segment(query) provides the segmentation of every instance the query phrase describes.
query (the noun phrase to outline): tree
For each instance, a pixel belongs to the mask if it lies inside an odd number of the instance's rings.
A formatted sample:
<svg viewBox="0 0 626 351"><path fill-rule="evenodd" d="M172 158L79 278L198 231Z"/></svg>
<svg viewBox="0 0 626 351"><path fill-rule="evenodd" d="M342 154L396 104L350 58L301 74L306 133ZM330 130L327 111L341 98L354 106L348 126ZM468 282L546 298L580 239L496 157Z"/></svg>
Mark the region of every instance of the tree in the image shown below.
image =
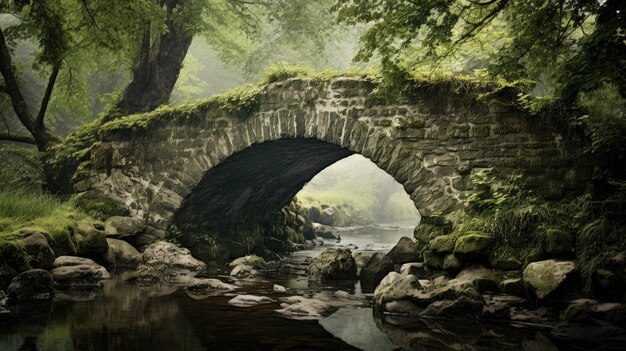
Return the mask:
<svg viewBox="0 0 626 351"><path fill-rule="evenodd" d="M5 140L33 144L42 152L60 141L59 137L46 126L46 118L49 114L49 108L54 99L55 87L61 86L70 100L73 92L69 87L76 85L76 78L86 71L95 69L106 61L116 61L133 51L133 42L128 40L135 35L137 18L160 18L156 14L160 10L148 0L142 0L129 4L125 2L115 2L115 6L104 0L85 1L81 0L42 0L37 1L15 0L0 2L0 10L2 22L0 28L0 73L2 74L1 91L7 98L12 108L12 112L19 121L25 133L11 133L11 125L5 120L6 132L0 133L0 140ZM38 47L33 64L33 70L49 76L39 105L35 113L24 93L28 88L23 85L19 78L22 62L15 62L12 57L18 43L25 41L36 43ZM97 13L94 9L108 9Z"/></svg>
<svg viewBox="0 0 626 351"><path fill-rule="evenodd" d="M322 26L324 17L319 13L328 13L329 1L285 0L226 0L218 1L196 0L163 0L160 4L164 11L164 26L156 28L149 20L144 23L141 45L132 65L132 79L104 121L130 114L149 111L169 101L170 96L177 80L185 57L193 38L201 34L226 60L246 63L244 58L269 52L278 46L291 43L300 45L313 42L317 48L323 47L323 39L329 26ZM271 28L275 35L269 38L265 36L267 28Z"/></svg>
<svg viewBox="0 0 626 351"><path fill-rule="evenodd" d="M388 70L412 64L420 60L431 60L435 66L444 59L452 57L464 47L477 39L481 34L497 26L503 27L500 36L490 38L488 45L495 49L490 61L489 71L510 80L525 78L537 80L551 80L561 97L571 103L576 98L579 89L592 89L606 79L618 84L623 95L625 78L624 51L624 16L626 2L618 0L537 0L523 1L501 0L337 0L333 8L338 12L339 21L349 24L367 23L372 25L361 39L362 45L356 59L367 60L376 55L380 55L383 67ZM416 51L423 55L418 57Z"/></svg>

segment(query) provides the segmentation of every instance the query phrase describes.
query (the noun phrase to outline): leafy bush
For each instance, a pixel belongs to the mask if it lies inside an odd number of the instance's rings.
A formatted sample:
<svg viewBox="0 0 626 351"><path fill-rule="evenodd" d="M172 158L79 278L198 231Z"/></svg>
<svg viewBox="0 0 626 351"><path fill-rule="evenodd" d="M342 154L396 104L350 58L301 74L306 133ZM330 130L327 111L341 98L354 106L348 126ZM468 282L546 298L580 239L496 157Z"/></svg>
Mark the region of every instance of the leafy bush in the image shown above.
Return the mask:
<svg viewBox="0 0 626 351"><path fill-rule="evenodd" d="M19 189L33 191L41 191L45 178L40 157L36 149L32 148L28 148L10 145L0 145L0 163L3 167L0 167L0 190L12 190Z"/></svg>

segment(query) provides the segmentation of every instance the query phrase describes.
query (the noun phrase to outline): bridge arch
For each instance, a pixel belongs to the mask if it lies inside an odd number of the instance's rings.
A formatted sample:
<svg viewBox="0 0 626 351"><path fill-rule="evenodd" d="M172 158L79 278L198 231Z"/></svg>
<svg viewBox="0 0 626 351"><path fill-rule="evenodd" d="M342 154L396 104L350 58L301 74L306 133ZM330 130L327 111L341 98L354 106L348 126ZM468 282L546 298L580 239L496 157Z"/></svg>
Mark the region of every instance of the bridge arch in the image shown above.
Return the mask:
<svg viewBox="0 0 626 351"><path fill-rule="evenodd" d="M492 166L499 177L521 173L529 188L549 198L557 198L576 191L588 171L577 162L578 152L566 143L551 122L533 120L507 103L512 98L495 96L480 101L469 93L442 89L420 88L391 102L378 102L370 96L375 84L363 79L340 77L332 79L292 79L268 85L260 94L257 104L247 113L230 111L214 99L190 109L180 108L168 109L145 115L131 116L104 126L88 161L84 163L76 188L82 198L107 198L122 206L138 225L141 245L163 236L166 228L174 221L183 225L216 219L234 221L248 215L260 219L278 210L290 200L304 184L325 167L350 154L358 153L368 158L402 184L423 217L438 211L450 217L462 212L464 199L474 191L469 179L473 170Z"/></svg>

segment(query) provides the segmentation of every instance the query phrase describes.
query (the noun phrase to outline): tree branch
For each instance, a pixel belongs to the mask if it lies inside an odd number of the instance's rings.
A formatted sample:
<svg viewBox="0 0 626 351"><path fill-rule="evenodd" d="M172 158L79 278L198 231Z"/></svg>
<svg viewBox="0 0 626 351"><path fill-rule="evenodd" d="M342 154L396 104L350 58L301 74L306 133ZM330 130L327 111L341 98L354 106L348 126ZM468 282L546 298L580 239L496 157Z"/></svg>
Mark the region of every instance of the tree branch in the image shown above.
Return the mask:
<svg viewBox="0 0 626 351"><path fill-rule="evenodd" d="M55 64L53 68L52 72L49 78L48 82L41 104L37 117L35 122L37 127L43 129L44 125L44 119L49 102L60 68L60 64Z"/></svg>
<svg viewBox="0 0 626 351"><path fill-rule="evenodd" d="M6 44L5 38L1 28L0 29L0 70L5 82L6 92L9 96L14 110L16 114L24 126L33 134L35 127L35 121L28 109L24 98L19 87L19 85L13 71L10 53Z"/></svg>
<svg viewBox="0 0 626 351"><path fill-rule="evenodd" d="M34 138L28 135L12 135L8 133L0 133L0 141L9 141L25 143L34 145L38 145Z"/></svg>

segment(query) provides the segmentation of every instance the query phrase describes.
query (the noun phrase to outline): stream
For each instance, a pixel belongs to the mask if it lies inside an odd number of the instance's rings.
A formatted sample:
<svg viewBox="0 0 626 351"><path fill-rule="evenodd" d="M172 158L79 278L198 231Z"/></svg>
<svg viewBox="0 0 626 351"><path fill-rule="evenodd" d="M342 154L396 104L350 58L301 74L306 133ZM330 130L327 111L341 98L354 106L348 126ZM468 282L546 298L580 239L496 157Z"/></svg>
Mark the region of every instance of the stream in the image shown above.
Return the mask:
<svg viewBox="0 0 626 351"><path fill-rule="evenodd" d="M559 350L583 345L572 345L550 338L549 334L541 329L516 326L507 323L493 324L452 321L427 321L396 316L375 316L368 302L368 294L362 294L359 284L341 287L352 302L341 307L330 315L317 321L305 321L288 319L276 312L279 302L244 308L229 305L232 294L217 296L202 296L168 286L140 286L122 279L123 275L114 275L113 279L106 280L101 290L67 294L60 291L52 304L22 306L13 314L0 316L0 350L236 350L397 350ZM341 243L329 243L311 250L297 252L286 259L278 270L257 278L241 281L243 292L267 297L277 300L282 297L297 295L308 297L323 294L333 296L339 288L325 285L309 285L304 270L311 258L328 247L347 246L355 251L390 250L401 236L412 236L412 227L401 226L396 228L370 228L342 234ZM274 283L287 287L287 292L278 293L273 290ZM215 275L225 280L224 272L218 271Z"/></svg>

